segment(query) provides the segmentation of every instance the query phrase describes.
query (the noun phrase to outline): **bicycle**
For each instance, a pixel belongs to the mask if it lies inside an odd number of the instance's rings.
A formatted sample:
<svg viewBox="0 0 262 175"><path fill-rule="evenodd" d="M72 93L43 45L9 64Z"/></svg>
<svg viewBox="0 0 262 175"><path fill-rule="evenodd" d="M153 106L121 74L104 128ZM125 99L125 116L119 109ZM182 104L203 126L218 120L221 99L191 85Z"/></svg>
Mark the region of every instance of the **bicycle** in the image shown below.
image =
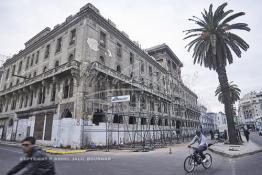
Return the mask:
<svg viewBox="0 0 262 175"><path fill-rule="evenodd" d="M192 153L188 156L186 158L184 162L184 170L188 173L192 172L196 166L200 165L201 163L202 165L205 169L206 169L210 168L212 164L212 158L211 154L207 153L204 154L206 158L206 162L202 162L202 159L200 155L195 151L198 148L196 147L190 147L193 149L193 153ZM214 144L208 144L208 148L209 147Z"/></svg>

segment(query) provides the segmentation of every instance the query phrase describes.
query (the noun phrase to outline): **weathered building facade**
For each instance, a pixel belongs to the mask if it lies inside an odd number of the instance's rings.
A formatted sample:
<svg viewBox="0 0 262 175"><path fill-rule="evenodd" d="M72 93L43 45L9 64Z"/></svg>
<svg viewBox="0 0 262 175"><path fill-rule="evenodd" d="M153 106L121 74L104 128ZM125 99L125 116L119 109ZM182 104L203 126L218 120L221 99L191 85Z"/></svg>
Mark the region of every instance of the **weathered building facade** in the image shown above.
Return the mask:
<svg viewBox="0 0 262 175"><path fill-rule="evenodd" d="M0 138L8 140L20 140L27 136L35 136L38 143L55 146L70 146L75 148L92 143L107 145L116 143L121 144L158 141L165 142L177 134L184 135L191 135L200 124L199 119L200 113L197 104L197 96L188 88L184 84L181 78L181 71L182 63L168 46L163 44L144 50L135 42L131 41L126 33L119 31L113 22L102 17L99 10L90 4L86 4L77 14L69 16L62 24L57 25L52 29L46 28L24 44L26 48L6 61L1 68L0 101ZM131 101L112 104L111 97L129 95Z"/></svg>

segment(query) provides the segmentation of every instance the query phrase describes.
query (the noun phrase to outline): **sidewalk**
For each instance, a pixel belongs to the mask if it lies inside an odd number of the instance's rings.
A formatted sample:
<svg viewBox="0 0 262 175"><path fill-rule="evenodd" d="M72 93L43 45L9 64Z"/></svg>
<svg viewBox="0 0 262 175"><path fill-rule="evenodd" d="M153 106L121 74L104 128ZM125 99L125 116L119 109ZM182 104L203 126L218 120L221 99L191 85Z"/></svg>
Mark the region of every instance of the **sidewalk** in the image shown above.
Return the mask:
<svg viewBox="0 0 262 175"><path fill-rule="evenodd" d="M46 153L54 154L58 154L62 155L67 154L75 154L87 152L89 150L84 149L76 150L66 149L51 147L44 146L42 145L37 145L36 143L37 146L42 148ZM0 145L4 145L16 147L21 148L21 143L17 142L5 141L0 140Z"/></svg>
<svg viewBox="0 0 262 175"><path fill-rule="evenodd" d="M232 145L221 143L217 143L208 148L210 149L209 150L213 152L221 155L227 157L234 158L241 157L254 154L260 152L262 152L262 147L252 142L253 141L246 142L246 139L245 142L241 145Z"/></svg>

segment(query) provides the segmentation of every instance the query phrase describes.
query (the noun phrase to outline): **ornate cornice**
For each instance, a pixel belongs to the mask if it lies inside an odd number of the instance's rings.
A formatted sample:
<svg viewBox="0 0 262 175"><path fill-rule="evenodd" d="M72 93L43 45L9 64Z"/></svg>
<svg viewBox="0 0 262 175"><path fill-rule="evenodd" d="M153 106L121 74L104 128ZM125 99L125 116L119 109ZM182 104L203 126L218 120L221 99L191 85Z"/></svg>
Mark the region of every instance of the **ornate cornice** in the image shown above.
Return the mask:
<svg viewBox="0 0 262 175"><path fill-rule="evenodd" d="M145 58L148 61L153 64L163 72L166 73L166 70L158 63L145 52L140 48L132 41L127 37L107 20L98 13L92 8L88 6L87 5L85 9L81 9L78 13L70 18L70 20L66 21L57 27L56 27L47 34L33 44L27 47L16 55L15 55L10 59L6 60L6 62L2 65L4 66L8 66L8 65L13 63L19 59L27 55L35 50L52 39L80 21L82 18L86 16L94 20L100 25L104 28L105 28L114 34L116 38L120 39L123 42L138 53L139 53L141 57Z"/></svg>
<svg viewBox="0 0 262 175"><path fill-rule="evenodd" d="M127 37L120 31L115 27L108 22L108 20L107 20L99 14L95 13L91 8L90 11L91 12L89 16L90 19L95 21L102 27L108 30L109 32L114 34L114 36L127 45L132 49L136 51L140 56L144 58L151 63L161 70L162 72L167 73L166 69L165 69L145 52L132 41Z"/></svg>
<svg viewBox="0 0 262 175"><path fill-rule="evenodd" d="M4 64L3 65L4 67L9 65L15 62L25 56L31 53L37 49L42 46L49 41L53 39L58 35L64 32L69 28L73 26L79 22L80 21L81 21L84 15L85 14L75 14L77 15L73 16L71 20L67 21L66 21L57 27L52 30L47 34L38 40L33 44L27 47L23 50L16 54L11 58L6 60Z"/></svg>

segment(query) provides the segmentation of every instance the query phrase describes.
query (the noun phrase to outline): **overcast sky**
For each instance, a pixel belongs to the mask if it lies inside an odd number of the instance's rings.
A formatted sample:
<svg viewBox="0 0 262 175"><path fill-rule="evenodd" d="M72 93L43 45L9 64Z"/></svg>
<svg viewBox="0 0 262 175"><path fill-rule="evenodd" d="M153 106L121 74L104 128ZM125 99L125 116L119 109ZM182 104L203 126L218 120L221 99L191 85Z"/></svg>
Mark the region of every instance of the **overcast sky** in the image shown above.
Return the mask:
<svg viewBox="0 0 262 175"><path fill-rule="evenodd" d="M213 3L215 7L226 1L218 0L212 1L208 0L113 0L13 0L1 0L0 7L0 18L1 22L0 33L0 54L12 55L24 48L24 43L47 26L52 28L57 24L63 22L68 15L77 13L82 6L89 2L98 8L101 14L106 18L110 18L117 26L121 30L125 31L131 39L137 41L141 44L142 48L146 48L163 43L167 43L183 63L182 75L184 82L199 96L199 101L207 107L209 111L215 112L224 111L223 107L218 101L214 94L215 89L218 85L218 81L217 74L213 71L197 65L193 65L192 57L192 53L188 53L184 47L188 41L183 41L184 35L183 30L191 28L196 26L188 21L187 19L194 15L199 17L204 8L208 8L210 3ZM237 21L248 23L251 28L251 32L236 32L240 35L250 44L250 49L245 53L243 53L241 59L235 57L234 64L227 67L229 81L233 81L241 88L242 92L241 96L250 91L254 90L258 91L262 90L262 50L260 44L262 40L262 20L262 0L256 0L249 1L245 0L229 0L227 9L232 9L236 12L241 11L247 12L245 16L239 18Z"/></svg>

